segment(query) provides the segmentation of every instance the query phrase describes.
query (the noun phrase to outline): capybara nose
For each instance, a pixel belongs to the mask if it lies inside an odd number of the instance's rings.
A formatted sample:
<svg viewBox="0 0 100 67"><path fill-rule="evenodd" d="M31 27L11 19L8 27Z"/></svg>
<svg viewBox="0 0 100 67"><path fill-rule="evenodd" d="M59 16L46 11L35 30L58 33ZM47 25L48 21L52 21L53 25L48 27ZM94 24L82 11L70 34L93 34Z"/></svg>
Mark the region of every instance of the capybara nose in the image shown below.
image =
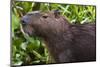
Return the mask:
<svg viewBox="0 0 100 67"><path fill-rule="evenodd" d="M21 19L21 23L24 25L29 23L29 17L27 16L23 16Z"/></svg>

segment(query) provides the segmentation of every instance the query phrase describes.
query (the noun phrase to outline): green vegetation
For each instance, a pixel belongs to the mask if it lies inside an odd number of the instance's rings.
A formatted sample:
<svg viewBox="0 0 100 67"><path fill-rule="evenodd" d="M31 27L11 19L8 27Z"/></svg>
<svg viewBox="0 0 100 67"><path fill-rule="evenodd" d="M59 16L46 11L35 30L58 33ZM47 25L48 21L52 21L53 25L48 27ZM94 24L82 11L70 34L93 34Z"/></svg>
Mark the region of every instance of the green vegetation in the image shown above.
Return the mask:
<svg viewBox="0 0 100 67"><path fill-rule="evenodd" d="M95 15L96 10L95 6L89 6L75 5L61 4L57 4L41 3L27 2L23 2L13 1L11 7L12 5L12 10L11 8L12 14L11 13L12 19L12 65L27 65L42 64L46 64L51 63L50 59L48 58L50 57L46 48L45 49L45 44L44 44L41 39L40 41L38 37L28 37L21 32L20 20L21 16L25 15L28 12L37 10L46 11L56 10L56 9L60 10L62 15L63 15L71 21L71 23L79 24L95 22L96 18L95 19L96 15L96 13Z"/></svg>

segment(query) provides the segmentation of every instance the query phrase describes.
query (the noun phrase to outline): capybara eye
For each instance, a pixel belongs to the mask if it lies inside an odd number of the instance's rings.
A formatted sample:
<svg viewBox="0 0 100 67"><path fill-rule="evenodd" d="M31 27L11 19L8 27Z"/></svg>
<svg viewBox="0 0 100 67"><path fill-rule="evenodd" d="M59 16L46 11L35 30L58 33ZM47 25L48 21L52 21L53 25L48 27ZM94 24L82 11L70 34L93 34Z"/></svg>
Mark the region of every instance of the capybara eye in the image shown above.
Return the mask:
<svg viewBox="0 0 100 67"><path fill-rule="evenodd" d="M42 17L46 19L48 16L47 14L43 15Z"/></svg>
<svg viewBox="0 0 100 67"><path fill-rule="evenodd" d="M43 16L43 18L47 18L49 16Z"/></svg>

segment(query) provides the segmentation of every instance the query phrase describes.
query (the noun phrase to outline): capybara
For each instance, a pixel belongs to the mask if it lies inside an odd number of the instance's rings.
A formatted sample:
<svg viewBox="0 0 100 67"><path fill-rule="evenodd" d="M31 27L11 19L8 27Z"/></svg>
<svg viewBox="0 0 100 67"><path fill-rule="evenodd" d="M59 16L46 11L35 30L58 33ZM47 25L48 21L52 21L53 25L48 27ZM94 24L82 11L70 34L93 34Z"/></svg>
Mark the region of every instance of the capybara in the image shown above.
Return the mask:
<svg viewBox="0 0 100 67"><path fill-rule="evenodd" d="M21 18L21 22L24 32L31 36L36 36L40 37L46 42L46 46L47 46L49 52L54 59L56 63L69 62L67 63L73 62L77 62L92 61L96 61L96 27L95 23L93 24L94 23L88 24L73 24L69 22L71 21L68 21L66 17L62 16L58 10L54 10L52 11L44 12L36 11L30 12L26 14L26 15Z"/></svg>

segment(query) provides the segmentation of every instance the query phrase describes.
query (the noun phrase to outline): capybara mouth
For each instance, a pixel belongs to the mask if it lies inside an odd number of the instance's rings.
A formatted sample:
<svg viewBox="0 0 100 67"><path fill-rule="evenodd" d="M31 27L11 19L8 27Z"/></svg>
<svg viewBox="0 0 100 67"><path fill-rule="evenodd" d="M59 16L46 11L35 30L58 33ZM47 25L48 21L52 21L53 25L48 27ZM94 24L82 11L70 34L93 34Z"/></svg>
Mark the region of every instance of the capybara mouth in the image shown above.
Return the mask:
<svg viewBox="0 0 100 67"><path fill-rule="evenodd" d="M26 36L35 36L35 34L32 27L31 27L27 25L20 24L21 30L22 33Z"/></svg>

